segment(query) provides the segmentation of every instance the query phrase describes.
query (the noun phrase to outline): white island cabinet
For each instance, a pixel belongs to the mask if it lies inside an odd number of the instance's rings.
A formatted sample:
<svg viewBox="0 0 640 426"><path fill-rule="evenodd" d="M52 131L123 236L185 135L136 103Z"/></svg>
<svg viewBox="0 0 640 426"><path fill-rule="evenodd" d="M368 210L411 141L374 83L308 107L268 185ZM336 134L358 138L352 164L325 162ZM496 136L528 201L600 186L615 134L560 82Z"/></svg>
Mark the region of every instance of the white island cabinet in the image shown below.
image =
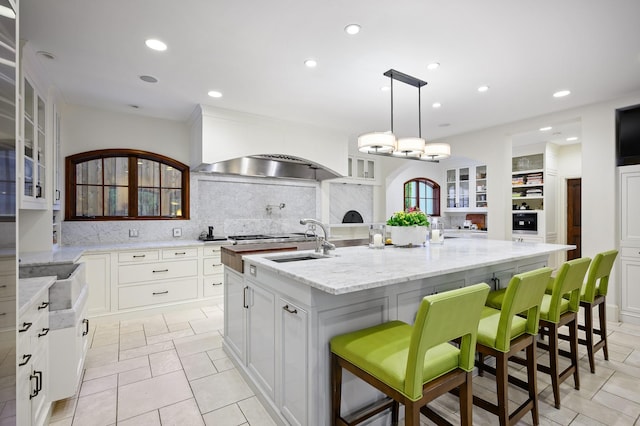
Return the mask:
<svg viewBox="0 0 640 426"><path fill-rule="evenodd" d="M574 248L566 245L538 244L478 239L453 239L441 245L407 249L390 247L383 250L371 250L366 247L346 247L337 249L334 257L277 263L274 259L311 254L307 252L270 253L244 256L244 276L225 266L225 349L279 423L298 425L329 425L331 404L329 342L333 336L396 319L412 323L422 296L485 281L494 287L507 285L510 275L546 266L550 254ZM379 393L345 373L343 387L343 409L347 413L379 398ZM388 424L387 413L374 418L373 424Z"/></svg>

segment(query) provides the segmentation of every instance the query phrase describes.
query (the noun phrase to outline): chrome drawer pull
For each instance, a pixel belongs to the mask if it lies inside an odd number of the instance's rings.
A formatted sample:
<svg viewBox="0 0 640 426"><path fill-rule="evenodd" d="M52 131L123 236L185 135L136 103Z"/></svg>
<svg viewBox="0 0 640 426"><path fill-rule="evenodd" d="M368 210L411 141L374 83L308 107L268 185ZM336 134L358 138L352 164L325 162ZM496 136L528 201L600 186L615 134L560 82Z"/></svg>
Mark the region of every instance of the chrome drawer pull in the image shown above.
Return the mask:
<svg viewBox="0 0 640 426"><path fill-rule="evenodd" d="M41 333L38 333L38 337L42 337L47 335L50 330L49 328L43 328Z"/></svg>
<svg viewBox="0 0 640 426"><path fill-rule="evenodd" d="M49 302L42 302L40 306L38 306L38 310L44 309L48 307L49 306Z"/></svg>
<svg viewBox="0 0 640 426"><path fill-rule="evenodd" d="M288 312L292 314L297 314L297 309L294 308L292 311L291 308L290 309L288 304L284 306L283 309Z"/></svg>
<svg viewBox="0 0 640 426"><path fill-rule="evenodd" d="M147 256L143 254L141 255L134 255L131 257L136 258L143 258Z"/></svg>
<svg viewBox="0 0 640 426"><path fill-rule="evenodd" d="M168 289L167 291L159 292L153 292L152 295L157 295L168 294Z"/></svg>
<svg viewBox="0 0 640 426"><path fill-rule="evenodd" d="M26 332L32 325L32 323L30 322L24 322L23 324L23 328L18 330L20 331L18 332Z"/></svg>
<svg viewBox="0 0 640 426"><path fill-rule="evenodd" d="M151 272L156 273L168 272L168 269L164 269L162 270L154 270Z"/></svg>
<svg viewBox="0 0 640 426"><path fill-rule="evenodd" d="M31 358L32 356L32 354L27 354L23 355L23 362L19 363L18 366L23 366L27 364Z"/></svg>

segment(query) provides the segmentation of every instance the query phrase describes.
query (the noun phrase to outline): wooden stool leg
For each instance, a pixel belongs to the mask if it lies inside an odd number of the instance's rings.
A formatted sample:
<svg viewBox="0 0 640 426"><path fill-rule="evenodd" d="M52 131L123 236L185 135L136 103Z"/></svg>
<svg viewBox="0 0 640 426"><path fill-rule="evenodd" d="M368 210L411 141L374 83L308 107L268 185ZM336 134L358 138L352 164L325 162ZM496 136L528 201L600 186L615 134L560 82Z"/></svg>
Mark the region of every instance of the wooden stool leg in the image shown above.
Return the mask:
<svg viewBox="0 0 640 426"><path fill-rule="evenodd" d="M420 426L420 406L416 403L406 403L405 406L405 426Z"/></svg>
<svg viewBox="0 0 640 426"><path fill-rule="evenodd" d="M477 364L478 372L478 376L482 377L484 372L484 354L480 352L478 352L478 360Z"/></svg>
<svg viewBox="0 0 640 426"><path fill-rule="evenodd" d="M603 351L605 360L609 360L607 340L606 321L606 298L599 305L599 310L600 336L604 342Z"/></svg>
<svg viewBox="0 0 640 426"><path fill-rule="evenodd" d="M341 401L342 370L341 366L339 365L337 356L332 353L331 358L331 377L332 399L332 420L331 424L334 425L338 424L338 420L340 419Z"/></svg>
<svg viewBox="0 0 640 426"><path fill-rule="evenodd" d="M550 324L548 328L549 334L549 363L551 377L555 408L560 409L559 371L558 333L558 324Z"/></svg>
<svg viewBox="0 0 640 426"><path fill-rule="evenodd" d="M537 377L536 342L535 337L530 345L526 348L527 368L529 397L533 402L532 412L533 424L538 426L539 422L539 417L537 389Z"/></svg>
<svg viewBox="0 0 640 426"><path fill-rule="evenodd" d="M579 391L580 387L579 377L578 356L578 321L577 314L573 320L566 325L569 327L570 359L571 363L575 368L573 375L574 379L574 388Z"/></svg>
<svg viewBox="0 0 640 426"><path fill-rule="evenodd" d="M399 422L399 406L400 404L398 402L394 400L392 406L392 413L391 411L392 417L392 424L393 426L397 426Z"/></svg>
<svg viewBox="0 0 640 426"><path fill-rule="evenodd" d="M591 373L595 373L595 368L593 340L593 314L592 309L594 308L590 305L585 306L585 338L587 349L590 368Z"/></svg>
<svg viewBox="0 0 640 426"><path fill-rule="evenodd" d="M466 376L466 380L460 387L459 399L460 411L460 420L462 426L472 426L472 409L473 405L472 388L472 373L468 372Z"/></svg>
<svg viewBox="0 0 640 426"><path fill-rule="evenodd" d="M496 374L497 396L499 424L502 426L509 424L508 397L508 359L506 354L500 354L496 356Z"/></svg>

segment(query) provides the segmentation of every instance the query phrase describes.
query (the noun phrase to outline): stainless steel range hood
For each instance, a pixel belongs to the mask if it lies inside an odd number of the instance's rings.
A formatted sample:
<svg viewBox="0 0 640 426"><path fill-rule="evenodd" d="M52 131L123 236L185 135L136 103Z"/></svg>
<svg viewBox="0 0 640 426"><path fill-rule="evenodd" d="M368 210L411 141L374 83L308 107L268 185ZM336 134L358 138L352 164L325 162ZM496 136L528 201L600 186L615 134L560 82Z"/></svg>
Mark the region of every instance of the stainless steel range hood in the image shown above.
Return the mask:
<svg viewBox="0 0 640 426"><path fill-rule="evenodd" d="M348 136L340 131L241 112L198 105L189 121L190 131L191 156L190 163L193 171L198 172L281 178L320 180L342 177L347 174Z"/></svg>
<svg viewBox="0 0 640 426"><path fill-rule="evenodd" d="M204 163L192 169L197 172L228 174L247 176L316 180L320 181L322 180L340 177L342 176L327 168L307 160L292 156L275 154L267 155L258 155L232 159L211 164Z"/></svg>

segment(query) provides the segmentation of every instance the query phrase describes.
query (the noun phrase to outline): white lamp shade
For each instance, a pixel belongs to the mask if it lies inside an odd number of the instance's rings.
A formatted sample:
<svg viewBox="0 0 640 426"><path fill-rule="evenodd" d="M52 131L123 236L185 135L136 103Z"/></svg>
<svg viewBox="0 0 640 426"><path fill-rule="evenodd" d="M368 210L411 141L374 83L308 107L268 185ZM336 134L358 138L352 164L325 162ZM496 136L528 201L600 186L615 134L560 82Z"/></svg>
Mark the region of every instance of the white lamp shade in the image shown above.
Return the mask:
<svg viewBox="0 0 640 426"><path fill-rule="evenodd" d="M358 147L359 151L367 153L391 153L396 148L396 138L394 134L389 132L370 132L362 135L358 137Z"/></svg>
<svg viewBox="0 0 640 426"><path fill-rule="evenodd" d="M447 158L451 155L451 149L449 144L445 143L430 143L425 145L424 153L422 156L423 159L428 160L437 160Z"/></svg>
<svg viewBox="0 0 640 426"><path fill-rule="evenodd" d="M410 137L408 138L401 138L397 140L396 147L393 155L404 156L420 156L424 151L425 144L425 140L421 138Z"/></svg>

